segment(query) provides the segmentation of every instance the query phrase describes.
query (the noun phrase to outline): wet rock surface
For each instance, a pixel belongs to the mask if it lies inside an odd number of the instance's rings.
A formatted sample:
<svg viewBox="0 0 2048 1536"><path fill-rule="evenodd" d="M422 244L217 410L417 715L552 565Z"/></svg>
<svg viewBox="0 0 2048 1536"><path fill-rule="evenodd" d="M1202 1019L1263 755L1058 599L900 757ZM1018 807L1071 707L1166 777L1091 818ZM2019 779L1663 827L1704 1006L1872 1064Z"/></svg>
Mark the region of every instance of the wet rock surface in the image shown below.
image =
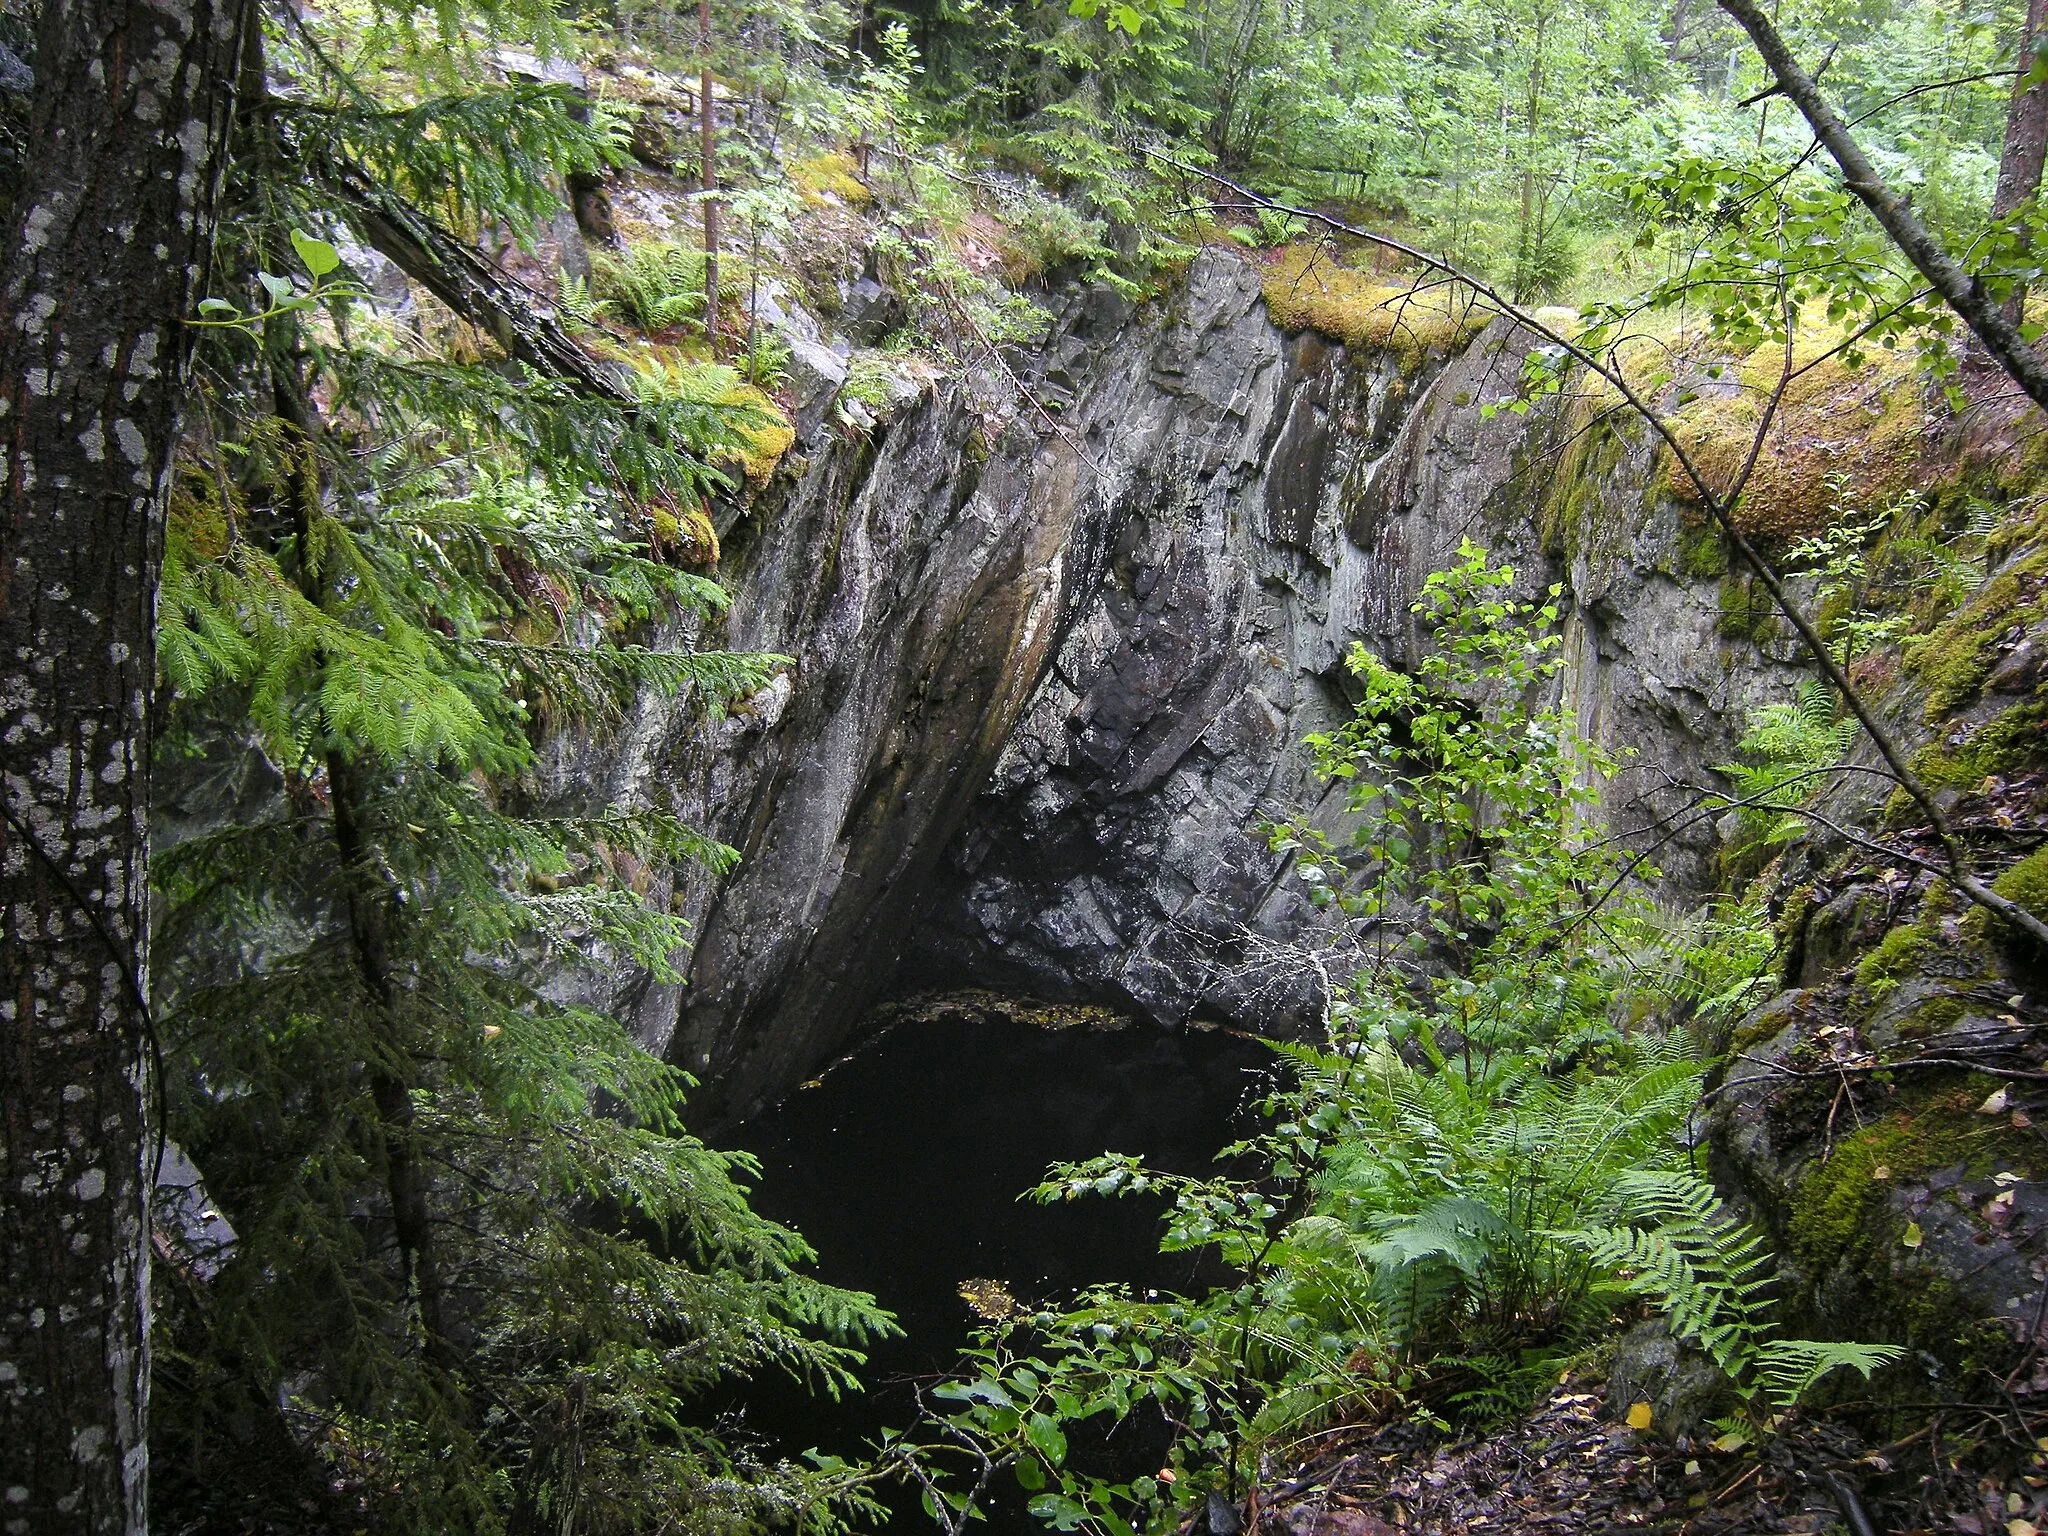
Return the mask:
<svg viewBox="0 0 2048 1536"><path fill-rule="evenodd" d="M1456 357L1353 356L1312 335L1285 336L1266 319L1256 267L1227 252L1206 252L1173 302L1137 310L1106 289L1068 293L1039 346L1009 355L1055 425L988 378L943 381L865 427L832 405L831 369L805 384L810 453L764 494L719 519L733 604L714 643L793 656L776 694L707 724L651 704L601 762L564 760L561 783L630 785L740 848L745 860L729 879L675 873L674 905L698 930L686 989L644 985L625 996L644 1038L705 1080L698 1113L707 1125L753 1112L817 1069L879 996L916 986L988 986L1119 1008L1169 1027L1199 1016L1286 1031L1317 1012L1286 949L1314 935L1318 918L1258 829L1280 814L1333 819L1300 740L1343 719L1351 696L1342 657L1356 641L1399 663L1415 652L1409 608L1423 580L1470 538L1517 566L1524 597L1559 584L1570 665L1560 683L1593 739L1635 755L1609 796L1616 824L1636 827L1731 750L1744 708L1785 694L1797 672L1746 641L1719 637L1715 578L1679 573L1680 522L1641 444L1545 415L1481 411L1513 390L1523 347L1498 327ZM1716 837L1704 824L1668 844L1658 860L1683 888L1704 884Z"/></svg>

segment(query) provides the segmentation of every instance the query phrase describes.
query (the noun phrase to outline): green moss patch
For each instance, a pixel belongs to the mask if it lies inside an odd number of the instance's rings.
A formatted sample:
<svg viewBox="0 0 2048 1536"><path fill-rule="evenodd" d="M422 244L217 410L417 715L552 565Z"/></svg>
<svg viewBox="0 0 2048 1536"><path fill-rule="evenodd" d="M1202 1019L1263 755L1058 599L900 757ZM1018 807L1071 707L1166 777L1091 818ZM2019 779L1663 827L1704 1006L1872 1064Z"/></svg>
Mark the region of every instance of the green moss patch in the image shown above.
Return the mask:
<svg viewBox="0 0 2048 1536"><path fill-rule="evenodd" d="M1816 1166L1797 1183L1789 1213L1789 1246L1794 1257L1831 1295L1855 1298L1857 1315L1832 1320L1864 1337L1902 1337L1920 1347L1951 1356L1978 1321L1943 1275L1911 1261L1906 1216L1889 1203L1892 1189L1944 1169L1960 1168L1965 1177L1982 1178L2006 1165L2038 1178L2042 1159L2037 1144L2013 1131L2003 1118L1976 1114L1984 1083L1958 1077L1941 1089L1929 1090L1839 1141L1825 1164Z"/></svg>
<svg viewBox="0 0 2048 1536"><path fill-rule="evenodd" d="M1959 745L1938 741L1920 749L1913 758L1913 769L1930 787L1974 790L1988 777L2015 773L2048 762L2048 704L2028 704L2009 709L1970 733Z"/></svg>
<svg viewBox="0 0 2048 1536"><path fill-rule="evenodd" d="M1931 941L1931 934L1924 925L1912 924L1892 929L1877 946L1866 954L1858 964L1856 972L1857 981L1874 990L1889 990L1912 972Z"/></svg>
<svg viewBox="0 0 2048 1536"><path fill-rule="evenodd" d="M1289 246L1277 251L1267 265L1262 287L1270 318L1285 331L1314 330L1355 349L1388 351L1412 364L1430 352L1450 350L1474 336L1491 316L1447 287L1418 291L1377 281L1370 275L1342 266L1318 246Z"/></svg>
<svg viewBox="0 0 2048 1536"><path fill-rule="evenodd" d="M1922 1041L1936 1036L1953 1027L1967 1012L1966 1004L1951 995L1930 998L1898 1021L1894 1027L1900 1039L1908 1041Z"/></svg>
<svg viewBox="0 0 2048 1536"><path fill-rule="evenodd" d="M1621 532L1603 497L1602 489L1621 465L1627 449L1626 439L1598 414L1591 400L1573 401L1565 426L1567 437L1549 470L1518 451L1514 481L1547 485L1537 520L1545 552L1566 561L1591 551L1603 531L1611 541Z"/></svg>
<svg viewBox="0 0 2048 1536"><path fill-rule="evenodd" d="M1931 722L1976 699L1995 664L1997 639L2014 624L2027 624L2048 611L2048 550L2040 550L1993 578L1970 601L1926 635L1907 642L1906 665L1928 688L1924 717Z"/></svg>
<svg viewBox="0 0 2048 1536"><path fill-rule="evenodd" d="M1992 883L1992 890L2038 916L2048 917L2048 846L2029 855L1997 877Z"/></svg>
<svg viewBox="0 0 2048 1536"><path fill-rule="evenodd" d="M1718 527L1710 523L1701 523L1682 528L1678 543L1678 563L1681 574L1695 578L1707 578L1725 575L1731 566L1728 549Z"/></svg>
<svg viewBox="0 0 2048 1536"><path fill-rule="evenodd" d="M1724 639L1763 642L1775 632L1776 607L1767 590L1749 578L1730 573L1723 576L1718 593L1717 633Z"/></svg>

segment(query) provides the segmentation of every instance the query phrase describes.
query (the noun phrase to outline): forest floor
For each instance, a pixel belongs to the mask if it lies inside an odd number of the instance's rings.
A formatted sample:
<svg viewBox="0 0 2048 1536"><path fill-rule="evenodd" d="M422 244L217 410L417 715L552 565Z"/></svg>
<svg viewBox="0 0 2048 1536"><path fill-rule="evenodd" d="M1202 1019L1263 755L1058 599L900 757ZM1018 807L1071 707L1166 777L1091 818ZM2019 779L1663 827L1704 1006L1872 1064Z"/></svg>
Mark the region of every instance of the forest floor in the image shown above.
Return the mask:
<svg viewBox="0 0 2048 1536"><path fill-rule="evenodd" d="M1289 1536L1511 1536L1515 1533L1659 1532L1677 1536L1762 1536L1766 1533L1845 1531L1851 1536L1933 1536L2033 1536L2048 1529L2048 1484L2037 1424L2020 1438L2021 1410L1943 1406L1884 1441L1859 1433L1855 1407L1789 1419L1759 1445L1732 1452L1637 1433L1607 1417L1599 1378L1574 1375L1550 1391L1530 1415L1483 1435L1454 1440L1411 1422L1353 1426L1293 1474L1260 1513L1259 1526L1283 1525ZM1889 1406L1879 1422L1897 1427L1902 1410Z"/></svg>

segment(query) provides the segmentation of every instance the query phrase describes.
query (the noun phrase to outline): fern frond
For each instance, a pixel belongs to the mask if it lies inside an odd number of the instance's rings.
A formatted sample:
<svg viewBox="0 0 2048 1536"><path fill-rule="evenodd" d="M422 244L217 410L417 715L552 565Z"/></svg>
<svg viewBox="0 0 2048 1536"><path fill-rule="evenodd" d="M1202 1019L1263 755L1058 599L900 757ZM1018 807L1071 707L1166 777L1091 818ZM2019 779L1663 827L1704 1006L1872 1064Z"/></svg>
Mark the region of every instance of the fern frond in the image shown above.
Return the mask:
<svg viewBox="0 0 2048 1536"><path fill-rule="evenodd" d="M1719 1196L1705 1179L1679 1172L1635 1172L1617 1179L1612 1205L1641 1225L1589 1228L1556 1235L1580 1249L1627 1288L1660 1302L1675 1337L1697 1344L1731 1379L1742 1380L1749 1374L1770 1304L1771 1262L1761 1236L1751 1226L1721 1212Z"/></svg>
<svg viewBox="0 0 2048 1536"><path fill-rule="evenodd" d="M1826 1376L1839 1369L1855 1369L1866 1381L1876 1369L1904 1358L1905 1350L1895 1345L1779 1339L1758 1346L1755 1356L1757 1373L1766 1396L1780 1409L1796 1406L1809 1390Z"/></svg>

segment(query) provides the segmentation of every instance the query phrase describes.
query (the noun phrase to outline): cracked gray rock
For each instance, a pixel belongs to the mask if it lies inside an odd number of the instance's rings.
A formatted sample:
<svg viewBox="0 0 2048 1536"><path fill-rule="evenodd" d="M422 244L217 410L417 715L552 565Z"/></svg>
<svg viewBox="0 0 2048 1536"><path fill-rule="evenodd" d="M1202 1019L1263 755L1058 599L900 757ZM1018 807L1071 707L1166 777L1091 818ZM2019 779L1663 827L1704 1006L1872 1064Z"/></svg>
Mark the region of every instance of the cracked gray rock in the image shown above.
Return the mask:
<svg viewBox="0 0 2048 1536"><path fill-rule="evenodd" d="M1568 667L1558 685L1594 740L1637 754L1607 795L1617 825L1637 826L1731 750L1745 709L1788 694L1797 670L1716 633L1716 582L1678 571L1679 510L1657 493L1649 449L1624 432L1577 470L1557 411L1483 416L1479 402L1512 390L1523 347L1497 327L1457 356L1353 355L1313 335L1285 336L1265 317L1256 267L1230 253L1205 252L1172 302L1139 310L1106 288L1067 294L1036 349L1012 349L1011 367L1061 405L1057 430L1013 400L988 410L989 378L950 380L859 431L814 424L793 478L719 519L733 601L717 643L792 655L784 696L743 729L649 702L618 741L563 750L556 773L564 792L629 785L741 848L744 862L725 879L686 869L652 877L697 930L685 987L620 977L617 995L647 1042L702 1078L698 1120L712 1127L771 1102L831 1059L875 1000L911 985L983 986L1113 1006L1171 1027L1198 1016L1287 1031L1315 1017L1319 996L1285 950L1315 938L1321 918L1258 829L1263 819L1299 812L1335 825L1300 738L1343 719L1351 696L1342 658L1355 642L1405 665L1421 643L1408 611L1423 580L1471 537L1517 567L1524 597L1560 583ZM1659 854L1679 888L1702 882L1716 834L1703 824Z"/></svg>

